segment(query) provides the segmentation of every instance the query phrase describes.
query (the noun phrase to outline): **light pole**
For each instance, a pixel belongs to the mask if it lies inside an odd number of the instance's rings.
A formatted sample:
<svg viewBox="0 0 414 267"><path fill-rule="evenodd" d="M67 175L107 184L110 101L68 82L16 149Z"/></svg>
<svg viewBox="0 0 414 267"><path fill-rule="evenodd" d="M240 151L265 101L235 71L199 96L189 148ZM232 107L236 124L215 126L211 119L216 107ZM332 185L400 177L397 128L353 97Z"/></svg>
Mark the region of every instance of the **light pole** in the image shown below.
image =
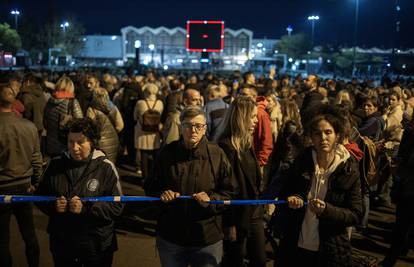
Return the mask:
<svg viewBox="0 0 414 267"><path fill-rule="evenodd" d="M291 36L291 31L292 33L293 29L291 25L287 25L289 26L286 28L287 33L288 31L288 36Z"/></svg>
<svg viewBox="0 0 414 267"><path fill-rule="evenodd" d="M355 14L354 31L354 38L353 55L353 65L352 74L354 77L354 75L356 71L356 56L357 38L358 23L359 11L359 0L355 0Z"/></svg>
<svg viewBox="0 0 414 267"><path fill-rule="evenodd" d="M67 29L70 25L69 22L66 21L61 24L60 23L60 27L64 30L63 31L65 34Z"/></svg>
<svg viewBox="0 0 414 267"><path fill-rule="evenodd" d="M13 10L9 13L13 15L14 15L15 19L15 29L17 32L18 24L18 17L20 14L20 12L16 9Z"/></svg>
<svg viewBox="0 0 414 267"><path fill-rule="evenodd" d="M310 22L311 20L312 30L312 37L311 35L312 43L312 47L314 46L314 42L315 26L315 22L319 20L320 18L319 16L311 15L313 16L309 16L308 19Z"/></svg>

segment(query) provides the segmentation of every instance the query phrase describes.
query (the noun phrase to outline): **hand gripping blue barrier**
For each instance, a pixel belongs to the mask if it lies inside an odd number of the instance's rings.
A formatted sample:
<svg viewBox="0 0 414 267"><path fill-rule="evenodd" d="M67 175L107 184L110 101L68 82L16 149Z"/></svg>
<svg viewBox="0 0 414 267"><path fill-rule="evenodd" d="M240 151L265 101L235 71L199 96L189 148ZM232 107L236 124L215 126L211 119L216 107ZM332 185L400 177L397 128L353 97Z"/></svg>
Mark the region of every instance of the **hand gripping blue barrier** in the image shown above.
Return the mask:
<svg viewBox="0 0 414 267"><path fill-rule="evenodd" d="M160 201L160 198L155 197L139 196L102 196L100 197L83 197L79 199L84 202L149 202ZM0 204L28 202L51 202L56 201L57 197L51 196L34 196L12 195L0 195ZM281 204L285 204L288 202L284 200L267 200L261 199L259 200L212 200L208 202L209 204L228 205L253 205L274 204L276 205ZM192 196L181 196L177 199L193 199Z"/></svg>

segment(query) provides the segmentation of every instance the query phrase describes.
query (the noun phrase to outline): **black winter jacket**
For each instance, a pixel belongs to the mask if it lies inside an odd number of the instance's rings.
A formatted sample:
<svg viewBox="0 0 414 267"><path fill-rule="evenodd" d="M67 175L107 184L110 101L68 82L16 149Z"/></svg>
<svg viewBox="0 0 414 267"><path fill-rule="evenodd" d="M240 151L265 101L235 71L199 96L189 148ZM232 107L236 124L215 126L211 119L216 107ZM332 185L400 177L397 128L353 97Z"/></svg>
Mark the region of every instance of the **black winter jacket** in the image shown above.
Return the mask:
<svg viewBox="0 0 414 267"><path fill-rule="evenodd" d="M119 203L103 202L84 202L82 210L80 214L74 214L68 211L64 213L57 213L55 210L55 203L39 204L39 208L49 216L48 232L50 235L51 242L50 246L52 252L67 254L72 252L74 256L82 256L91 257L109 249L116 250L116 239L114 227L114 219L121 214L123 205ZM36 193L38 195L54 196L58 197L63 196L69 201L74 196L84 197L107 196L120 196L122 192L117 171L113 163L108 160L102 152L94 149L91 159L86 162L75 161L66 153L51 160L43 175L42 180Z"/></svg>
<svg viewBox="0 0 414 267"><path fill-rule="evenodd" d="M155 169L156 175L151 181L146 181L146 193L151 195L158 196L165 190L170 190L178 192L182 195L190 195L204 191L208 194L211 200L220 200L231 199L236 193L236 186L231 167L223 151L216 144L209 144L205 137L195 149L190 150L185 147L182 140L175 141L163 147L159 154ZM163 238L171 242L184 246L204 246L213 244L223 239L221 213L223 209L223 205L210 205L205 209L194 200L185 200L179 199L167 204L163 204L163 209L158 221L158 234Z"/></svg>
<svg viewBox="0 0 414 267"><path fill-rule="evenodd" d="M240 160L235 149L231 143L230 139L227 138L219 142L219 146L223 149L229 160L238 184L239 190L239 194L235 197L238 199L259 199L262 189L262 181L263 181L255 154L252 148L243 151ZM226 210L223 216L223 224L225 227L236 226L240 235L246 235L252 220L254 214L259 217L263 217L263 209L261 205L253 205L249 206L233 206L228 210Z"/></svg>
<svg viewBox="0 0 414 267"><path fill-rule="evenodd" d="M345 162L341 163L329 177L327 193L324 200L326 204L326 208L319 217L319 234L320 238L319 259L319 266L323 267L330 266L352 266L351 251L351 246L350 241L347 236L347 227L358 224L362 215L362 209L361 188L359 176L358 164L352 156ZM285 199L289 196L293 195L297 195L306 200L311 186L311 180L315 171L312 156L312 148L307 148L295 161L293 165L288 172L285 185L282 189L281 195L281 199ZM279 211L283 214L286 224L280 246L280 255L277 266L291 266L290 262L294 257L305 213L305 208L295 210L285 207Z"/></svg>

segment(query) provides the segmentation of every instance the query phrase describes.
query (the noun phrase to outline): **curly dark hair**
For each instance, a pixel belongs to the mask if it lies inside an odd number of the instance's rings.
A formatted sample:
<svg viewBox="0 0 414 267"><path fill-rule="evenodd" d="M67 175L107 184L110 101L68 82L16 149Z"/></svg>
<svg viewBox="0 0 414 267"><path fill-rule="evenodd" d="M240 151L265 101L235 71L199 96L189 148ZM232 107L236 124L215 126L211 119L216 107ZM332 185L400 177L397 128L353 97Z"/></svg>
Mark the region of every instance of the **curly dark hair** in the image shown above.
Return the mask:
<svg viewBox="0 0 414 267"><path fill-rule="evenodd" d="M311 137L312 133L314 132L320 121L325 120L332 126L335 132L339 139L339 143L342 143L347 134L351 130L347 128L351 125L346 122L346 118L341 114L341 110L336 107L327 104L323 104L317 109L313 115L311 120L307 123L305 128L305 132L304 132L306 136Z"/></svg>
<svg viewBox="0 0 414 267"><path fill-rule="evenodd" d="M87 137L92 143L93 147L96 148L98 147L98 143L101 137L100 134L99 124L98 126L92 119L88 118L77 118L79 119L74 119L69 122L66 128L66 137L70 132L75 133L81 133Z"/></svg>

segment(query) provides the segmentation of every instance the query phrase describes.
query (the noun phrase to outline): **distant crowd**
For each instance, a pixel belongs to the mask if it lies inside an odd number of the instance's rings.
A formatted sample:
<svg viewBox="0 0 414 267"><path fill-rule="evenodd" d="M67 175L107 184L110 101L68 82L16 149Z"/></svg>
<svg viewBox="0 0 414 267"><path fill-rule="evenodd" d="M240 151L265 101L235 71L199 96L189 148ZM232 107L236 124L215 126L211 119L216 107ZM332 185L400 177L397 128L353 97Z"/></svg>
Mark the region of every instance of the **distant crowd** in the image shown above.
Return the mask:
<svg viewBox="0 0 414 267"><path fill-rule="evenodd" d="M306 77L281 75L272 68L268 74L258 77L252 72L241 73L237 70L226 76L209 73L160 73L150 70L143 74L118 74L79 71L59 72L0 72L0 195L28 194L57 196L56 202L51 204L41 203L37 205L49 218L50 247L56 266L111 266L114 253L117 249L114 221L122 212L123 203L83 203L79 197L90 196L122 195L122 189L115 164L129 164L143 180L145 193L161 198L156 241L162 266L266 266L265 231L270 230L278 240L276 266L355 266L350 241L353 230L367 235L369 210L374 205L389 206L397 204L396 221L391 246L381 266L393 266L399 255L406 250L414 222L411 205L414 194L414 116L414 81L384 77L378 85L369 80L322 79L313 73ZM0 266L11 266L9 224L11 215L15 214L26 245L26 254L29 266L39 266L39 248L34 228L31 203L0 204ZM209 204L209 200L230 200L287 199L285 206L264 205L226 206ZM194 199L179 199L183 195L189 195Z"/></svg>

